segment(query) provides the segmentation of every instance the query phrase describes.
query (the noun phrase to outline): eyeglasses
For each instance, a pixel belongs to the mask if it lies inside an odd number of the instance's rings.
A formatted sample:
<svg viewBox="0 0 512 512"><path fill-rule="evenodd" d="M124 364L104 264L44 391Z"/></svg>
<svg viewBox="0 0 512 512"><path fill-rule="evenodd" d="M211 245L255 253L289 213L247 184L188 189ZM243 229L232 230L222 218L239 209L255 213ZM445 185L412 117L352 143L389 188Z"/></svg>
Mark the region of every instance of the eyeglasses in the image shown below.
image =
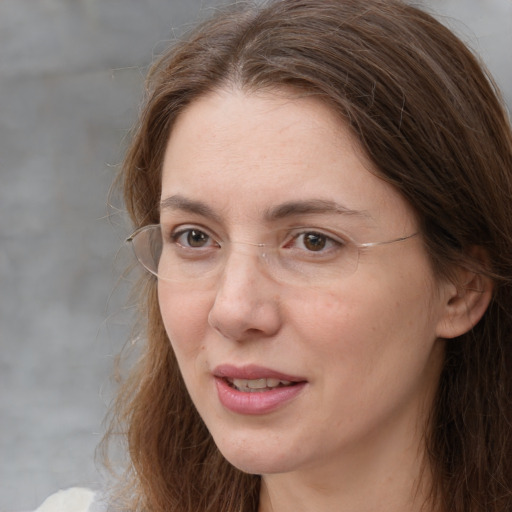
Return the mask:
<svg viewBox="0 0 512 512"><path fill-rule="evenodd" d="M147 225L135 231L126 241L132 245L136 258L145 269L159 279L179 283L195 284L200 287L206 287L210 279L217 279L223 272L231 253L243 253L247 255L257 256L256 261L270 277L280 282L304 285L323 285L341 277L346 277L354 273L357 268L360 254L368 249L379 246L384 246L408 240L418 235L418 233L381 242L357 243L347 236L310 228L297 228L290 230L278 230L268 233L268 239L274 243L254 243L246 241L225 241L217 240L203 228L187 226L168 233L163 225Z"/></svg>

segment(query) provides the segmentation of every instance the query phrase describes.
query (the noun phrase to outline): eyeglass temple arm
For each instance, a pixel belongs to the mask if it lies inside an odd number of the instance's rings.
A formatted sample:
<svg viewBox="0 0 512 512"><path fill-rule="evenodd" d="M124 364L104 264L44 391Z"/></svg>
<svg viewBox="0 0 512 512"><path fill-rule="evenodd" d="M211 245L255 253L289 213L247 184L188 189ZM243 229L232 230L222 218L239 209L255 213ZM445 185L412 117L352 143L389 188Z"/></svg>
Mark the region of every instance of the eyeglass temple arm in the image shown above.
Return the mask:
<svg viewBox="0 0 512 512"><path fill-rule="evenodd" d="M365 248L391 244L404 241L419 235L419 232L415 232L415 233L387 241L375 242L371 242L358 244L358 247Z"/></svg>

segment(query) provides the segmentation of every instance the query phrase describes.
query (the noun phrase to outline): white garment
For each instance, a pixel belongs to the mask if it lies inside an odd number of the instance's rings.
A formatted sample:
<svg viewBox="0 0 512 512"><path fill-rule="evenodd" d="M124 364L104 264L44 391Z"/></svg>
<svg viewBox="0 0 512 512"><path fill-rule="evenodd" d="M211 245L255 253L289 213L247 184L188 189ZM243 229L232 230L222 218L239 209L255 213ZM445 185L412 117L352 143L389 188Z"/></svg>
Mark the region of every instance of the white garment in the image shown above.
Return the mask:
<svg viewBox="0 0 512 512"><path fill-rule="evenodd" d="M91 512L96 493L89 489L76 487L65 490L62 490L48 497L35 512Z"/></svg>

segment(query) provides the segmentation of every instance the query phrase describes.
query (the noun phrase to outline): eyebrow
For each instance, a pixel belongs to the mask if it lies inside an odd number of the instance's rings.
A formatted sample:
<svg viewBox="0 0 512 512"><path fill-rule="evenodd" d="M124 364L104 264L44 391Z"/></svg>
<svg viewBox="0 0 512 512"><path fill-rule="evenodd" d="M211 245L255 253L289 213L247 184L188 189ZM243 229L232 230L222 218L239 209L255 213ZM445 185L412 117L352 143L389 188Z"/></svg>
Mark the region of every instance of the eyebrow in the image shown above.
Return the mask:
<svg viewBox="0 0 512 512"><path fill-rule="evenodd" d="M365 218L369 218L372 216L365 210L352 210L332 200L316 199L286 202L271 208L266 211L265 218L270 221L281 219L296 215L313 214L340 214Z"/></svg>
<svg viewBox="0 0 512 512"><path fill-rule="evenodd" d="M290 201L277 205L266 210L264 214L264 219L268 222L270 222L298 215L317 214L340 214L368 219L372 216L365 210L352 210L332 200L318 199L311 199L302 201ZM173 195L162 200L160 204L160 211L165 210L180 210L209 218L220 223L223 219L209 206L205 202L189 199L181 195Z"/></svg>
<svg viewBox="0 0 512 512"><path fill-rule="evenodd" d="M220 223L222 219L213 209L203 202L189 199L181 195L174 195L163 199L160 203L160 211L165 210L180 210L191 213L210 218Z"/></svg>

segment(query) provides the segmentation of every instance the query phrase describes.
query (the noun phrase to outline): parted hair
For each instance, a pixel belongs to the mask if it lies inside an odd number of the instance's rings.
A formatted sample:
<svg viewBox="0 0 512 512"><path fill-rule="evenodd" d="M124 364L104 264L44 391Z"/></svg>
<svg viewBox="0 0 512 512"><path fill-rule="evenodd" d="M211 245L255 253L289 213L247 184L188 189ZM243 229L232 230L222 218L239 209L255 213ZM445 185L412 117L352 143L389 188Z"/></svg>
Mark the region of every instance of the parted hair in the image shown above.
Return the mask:
<svg viewBox="0 0 512 512"><path fill-rule="evenodd" d="M452 270L462 265L487 275L494 283L493 298L481 321L468 333L447 341L444 365L424 441L427 467L432 476L431 506L446 512L511 512L512 502L512 137L509 119L497 88L481 63L452 32L424 11L397 0L277 0L258 5L240 3L216 11L215 15L184 35L153 65L147 80L146 97L119 177L127 210L136 228L159 221L162 162L175 119L196 99L218 88L233 87L247 92L265 90L293 91L314 96L325 102L353 132L382 178L394 186L414 208L432 265L439 276L450 277ZM187 393L159 312L155 279L148 275L136 287L139 308L138 333L144 341L140 356L120 388L107 439L117 433L125 437L129 453L129 466L119 480L125 510L156 512L257 512L260 476L243 473L229 464L220 454ZM471 260L476 246L486 251L485 264Z"/></svg>

